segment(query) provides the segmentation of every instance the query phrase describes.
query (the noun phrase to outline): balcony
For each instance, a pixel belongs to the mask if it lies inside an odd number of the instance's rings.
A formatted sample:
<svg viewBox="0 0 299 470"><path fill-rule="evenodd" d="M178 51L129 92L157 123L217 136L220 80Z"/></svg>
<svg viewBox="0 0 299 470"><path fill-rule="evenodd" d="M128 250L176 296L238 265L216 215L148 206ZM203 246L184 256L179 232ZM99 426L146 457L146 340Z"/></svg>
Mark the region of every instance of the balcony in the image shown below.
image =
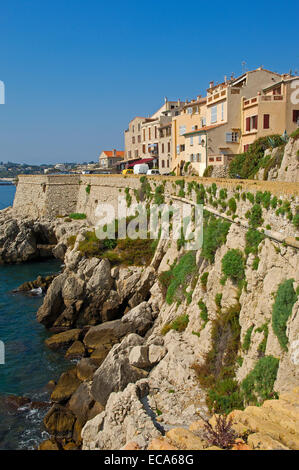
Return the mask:
<svg viewBox="0 0 299 470"><path fill-rule="evenodd" d="M259 95L257 96L244 101L243 104L243 109L246 109L259 103L264 102L279 102L284 101L284 96L282 95Z"/></svg>

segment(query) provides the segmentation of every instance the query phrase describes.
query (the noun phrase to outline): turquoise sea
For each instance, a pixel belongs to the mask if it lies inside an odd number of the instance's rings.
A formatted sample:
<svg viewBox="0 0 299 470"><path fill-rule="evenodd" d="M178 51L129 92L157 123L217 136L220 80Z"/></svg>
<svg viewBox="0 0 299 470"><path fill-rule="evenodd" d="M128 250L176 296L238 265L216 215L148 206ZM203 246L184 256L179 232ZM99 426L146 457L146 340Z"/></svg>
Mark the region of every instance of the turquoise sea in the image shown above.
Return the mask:
<svg viewBox="0 0 299 470"><path fill-rule="evenodd" d="M0 449L35 449L39 442L47 437L42 425L42 420L45 413L45 409L31 409L27 406L17 409L11 409L7 407L6 398L9 395L25 396L35 401L49 401L49 393L46 386L49 380L58 378L61 372L70 367L70 363L64 359L63 355L51 351L45 346L44 341L49 335L45 328L36 321L36 313L44 298L13 293L12 291L25 281L36 279L39 274L44 275L59 272L61 263L55 259L42 262L35 262L16 265L0 265L0 339L5 345L5 364L0 364ZM15 190L15 186L0 186L0 209L12 204Z"/></svg>

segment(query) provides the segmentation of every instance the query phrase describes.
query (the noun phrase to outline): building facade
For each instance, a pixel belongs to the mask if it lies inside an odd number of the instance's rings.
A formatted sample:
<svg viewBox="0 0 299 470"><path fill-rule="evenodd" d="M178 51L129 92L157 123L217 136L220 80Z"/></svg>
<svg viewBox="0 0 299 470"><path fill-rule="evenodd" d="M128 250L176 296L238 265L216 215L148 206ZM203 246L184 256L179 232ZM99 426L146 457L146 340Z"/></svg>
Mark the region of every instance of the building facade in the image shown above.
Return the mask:
<svg viewBox="0 0 299 470"><path fill-rule="evenodd" d="M129 127L125 132L125 162L129 165L140 160L147 160L151 159L155 162L161 173L167 173L171 171L172 140L171 125L173 117L179 114L184 104L179 101L168 101L166 97L164 103L151 117L136 117L129 123Z"/></svg>
<svg viewBox="0 0 299 470"><path fill-rule="evenodd" d="M212 81L207 91L206 101L201 104L198 99L186 105L187 111L183 113L175 120L177 124L173 126L173 148L172 169L179 175L188 162L199 176L203 175L205 168L210 165L223 165L228 163L236 154L240 153L242 132L241 123L241 114L242 98L252 96L264 87L273 85L281 80L281 75L260 68L253 71L247 72L235 79L225 79L223 83L215 85ZM197 110L192 112L191 108Z"/></svg>
<svg viewBox="0 0 299 470"><path fill-rule="evenodd" d="M124 159L124 156L125 152L114 149L111 151L102 151L99 157L99 167L103 169L109 169L115 167L116 164Z"/></svg>

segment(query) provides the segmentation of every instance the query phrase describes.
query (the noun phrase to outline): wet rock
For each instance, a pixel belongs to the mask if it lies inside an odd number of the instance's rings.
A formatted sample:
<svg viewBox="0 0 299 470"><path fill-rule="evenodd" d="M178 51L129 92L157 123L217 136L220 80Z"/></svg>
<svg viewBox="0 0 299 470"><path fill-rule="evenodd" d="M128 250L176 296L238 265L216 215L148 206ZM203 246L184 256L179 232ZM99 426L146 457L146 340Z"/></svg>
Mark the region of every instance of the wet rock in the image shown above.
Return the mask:
<svg viewBox="0 0 299 470"><path fill-rule="evenodd" d="M20 286L17 289L18 292L28 292L32 290L40 287L44 293L45 293L52 282L57 275L58 274L53 274L55 275L50 275L45 277L39 276L38 276L36 280L32 281L28 281L24 283Z"/></svg>
<svg viewBox="0 0 299 470"><path fill-rule="evenodd" d="M65 356L67 359L71 359L83 357L85 354L85 348L82 342L80 341L75 341L69 348L66 353Z"/></svg>
<svg viewBox="0 0 299 470"><path fill-rule="evenodd" d="M52 336L45 341L46 345L51 349L55 350L62 349L66 349L73 343L79 339L81 333L81 329L73 329L63 332L62 332Z"/></svg>
<svg viewBox="0 0 299 470"><path fill-rule="evenodd" d="M52 438L44 441L38 446L38 450L45 451L49 451L53 450L56 451L61 449L61 448L56 440Z"/></svg>
<svg viewBox="0 0 299 470"><path fill-rule="evenodd" d="M76 419L72 412L64 407L55 403L50 410L49 410L44 419L44 424L47 431L52 435L56 437L63 438L72 438L73 429Z"/></svg>
<svg viewBox="0 0 299 470"><path fill-rule="evenodd" d="M90 328L83 341L86 347L91 350L95 350L101 346L106 345L109 347L114 344L118 342L130 330L129 326L125 324L120 320L113 320Z"/></svg>
<svg viewBox="0 0 299 470"><path fill-rule="evenodd" d="M53 391L51 395L51 400L54 402L59 403L67 401L77 389L80 384L80 381L76 373L76 368L66 372L61 375L56 386Z"/></svg>
<svg viewBox="0 0 299 470"><path fill-rule="evenodd" d="M97 361L95 360L97 359L89 358L82 358L77 365L77 376L81 382L82 381L90 380L92 379L95 372L99 366Z"/></svg>

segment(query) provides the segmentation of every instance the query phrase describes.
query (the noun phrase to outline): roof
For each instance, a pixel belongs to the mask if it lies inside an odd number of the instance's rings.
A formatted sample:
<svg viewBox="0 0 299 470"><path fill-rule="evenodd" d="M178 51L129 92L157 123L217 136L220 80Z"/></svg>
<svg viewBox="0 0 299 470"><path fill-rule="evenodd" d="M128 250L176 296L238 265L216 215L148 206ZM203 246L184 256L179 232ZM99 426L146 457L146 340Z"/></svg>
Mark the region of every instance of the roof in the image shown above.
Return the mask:
<svg viewBox="0 0 299 470"><path fill-rule="evenodd" d="M272 89L270 88L276 87L276 86L281 84L282 83L286 83L294 80L298 80L299 78L299 76L293 76L295 77L282 78L282 80L273 83L263 88L263 90Z"/></svg>
<svg viewBox="0 0 299 470"><path fill-rule="evenodd" d="M216 128L224 125L228 123L220 123L222 124L218 124L207 126L201 127L201 128L191 132L183 134L185 136L190 136L198 134L202 132L208 131L208 130Z"/></svg>
<svg viewBox="0 0 299 470"><path fill-rule="evenodd" d="M185 108L191 107L195 105L202 104L206 103L207 99L208 98L204 97L197 100L191 101L187 103L182 107Z"/></svg>
<svg viewBox="0 0 299 470"><path fill-rule="evenodd" d="M108 157L116 158L117 157L122 157L123 159L125 152L123 151L116 150L116 154L115 156L113 151L102 151L102 153L103 153Z"/></svg>

